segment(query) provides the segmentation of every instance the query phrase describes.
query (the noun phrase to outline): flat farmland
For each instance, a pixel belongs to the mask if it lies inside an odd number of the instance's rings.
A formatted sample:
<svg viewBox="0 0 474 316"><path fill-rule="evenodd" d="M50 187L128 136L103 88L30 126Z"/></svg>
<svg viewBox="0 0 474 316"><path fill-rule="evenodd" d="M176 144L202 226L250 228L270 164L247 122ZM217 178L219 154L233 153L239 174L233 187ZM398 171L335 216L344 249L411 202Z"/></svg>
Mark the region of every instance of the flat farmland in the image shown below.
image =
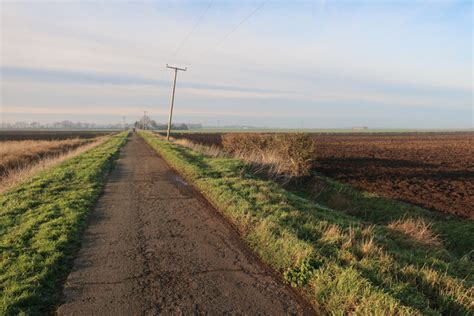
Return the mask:
<svg viewBox="0 0 474 316"><path fill-rule="evenodd" d="M60 131L54 130L0 130L0 141L27 140L62 140L74 138L88 139L93 138L100 136L105 136L114 132L109 131L90 131L58 130Z"/></svg>
<svg viewBox="0 0 474 316"><path fill-rule="evenodd" d="M316 144L313 165L313 170L360 189L375 193L381 196L406 201L426 208L470 218L474 218L474 132L450 132L434 133L354 133L310 134ZM186 138L199 144L222 146L221 134L213 133L176 134L176 138Z"/></svg>
<svg viewBox="0 0 474 316"><path fill-rule="evenodd" d="M323 174L354 186L383 196L406 201L443 212L474 218L474 133L432 133L428 134L393 134L379 135L375 134L367 135L363 134L341 135L314 135L317 150L314 168Z"/></svg>
<svg viewBox="0 0 474 316"><path fill-rule="evenodd" d="M4 259L0 263L0 314L101 314L182 313L293 314L298 315L321 314L401 315L435 314L464 315L472 314L474 274L472 259L473 222L468 219L432 211L414 205L356 190L351 186L321 175L317 164L324 161L323 150L348 142L347 135L286 133L270 134L257 133L193 135L201 140L167 140L147 130L88 139L4 141L10 144L10 157L32 156L72 142L89 142L70 151L35 163L25 158L25 170L38 165L6 190L0 190L0 246ZM396 143L391 135L378 135L381 143ZM380 159L389 161L388 150L382 146ZM422 164L406 156L410 167ZM370 140L359 139L360 146L370 144ZM404 142L416 135L402 134Z"/></svg>

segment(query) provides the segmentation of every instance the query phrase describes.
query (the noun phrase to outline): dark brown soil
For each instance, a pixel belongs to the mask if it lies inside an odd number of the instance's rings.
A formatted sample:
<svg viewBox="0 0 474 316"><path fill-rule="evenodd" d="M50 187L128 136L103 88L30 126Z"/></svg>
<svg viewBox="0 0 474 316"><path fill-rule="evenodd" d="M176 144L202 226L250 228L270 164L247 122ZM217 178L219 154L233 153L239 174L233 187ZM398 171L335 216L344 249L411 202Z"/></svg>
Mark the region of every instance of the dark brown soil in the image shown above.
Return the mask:
<svg viewBox="0 0 474 316"><path fill-rule="evenodd" d="M331 177L359 188L379 194L386 197L407 201L431 209L474 219L474 133L429 133L431 134L365 135L323 135L315 136L316 146L316 154L315 169Z"/></svg>
<svg viewBox="0 0 474 316"><path fill-rule="evenodd" d="M117 165L96 208L92 213L77 259L64 287L64 304L59 307L58 314L103 315L199 314L266 314L271 315L311 313L311 309L293 291L278 280L274 273L258 261L240 240L238 235L208 203L170 169L158 155L138 136L133 135L122 151Z"/></svg>
<svg viewBox="0 0 474 316"><path fill-rule="evenodd" d="M3 141L13 140L17 141L22 140L61 140L75 138L88 139L106 135L113 133L109 131L84 131L78 130L78 131L44 130L0 130L0 142Z"/></svg>

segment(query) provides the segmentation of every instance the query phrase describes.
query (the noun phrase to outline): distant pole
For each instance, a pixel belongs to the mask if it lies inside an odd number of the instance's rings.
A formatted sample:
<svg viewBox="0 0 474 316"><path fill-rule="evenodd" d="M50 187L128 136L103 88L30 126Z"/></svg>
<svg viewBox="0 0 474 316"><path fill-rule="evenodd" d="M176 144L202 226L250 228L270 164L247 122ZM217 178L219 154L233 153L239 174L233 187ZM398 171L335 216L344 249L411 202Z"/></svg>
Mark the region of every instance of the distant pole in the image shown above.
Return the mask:
<svg viewBox="0 0 474 316"><path fill-rule="evenodd" d="M144 119L143 117L144 129L147 130L148 128L147 113L147 111L144 111Z"/></svg>
<svg viewBox="0 0 474 316"><path fill-rule="evenodd" d="M187 67L184 68L172 67L167 64L166 67L172 69L174 69L175 73L174 76L174 80L172 93L172 97L171 101L169 117L167 131L167 140L169 141L170 134L172 121L172 116L174 103L175 89L176 88L177 72L178 70L182 71L186 71L187 69Z"/></svg>
<svg viewBox="0 0 474 316"><path fill-rule="evenodd" d="M122 117L123 123L123 130L125 130L125 124L126 126L125 121L125 116Z"/></svg>

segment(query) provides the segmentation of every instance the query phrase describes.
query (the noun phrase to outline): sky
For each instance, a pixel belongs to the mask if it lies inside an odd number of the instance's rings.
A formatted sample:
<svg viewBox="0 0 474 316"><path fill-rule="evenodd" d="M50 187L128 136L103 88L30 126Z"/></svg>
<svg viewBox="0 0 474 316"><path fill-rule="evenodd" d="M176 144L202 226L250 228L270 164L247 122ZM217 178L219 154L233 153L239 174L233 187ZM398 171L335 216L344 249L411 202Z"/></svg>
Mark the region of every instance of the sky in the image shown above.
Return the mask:
<svg viewBox="0 0 474 316"><path fill-rule="evenodd" d="M333 1L329 0L313 1L170 1L0 1L1 19L0 48L0 115L3 122L26 121L49 122L63 120L103 123L119 123L125 115L127 122L135 121L145 110L156 121L165 122L168 114L174 73L166 64L188 67L187 71L178 73L173 120L177 122L202 123L209 126L240 125L291 128L340 128L358 126L373 128L473 128L473 1Z"/></svg>

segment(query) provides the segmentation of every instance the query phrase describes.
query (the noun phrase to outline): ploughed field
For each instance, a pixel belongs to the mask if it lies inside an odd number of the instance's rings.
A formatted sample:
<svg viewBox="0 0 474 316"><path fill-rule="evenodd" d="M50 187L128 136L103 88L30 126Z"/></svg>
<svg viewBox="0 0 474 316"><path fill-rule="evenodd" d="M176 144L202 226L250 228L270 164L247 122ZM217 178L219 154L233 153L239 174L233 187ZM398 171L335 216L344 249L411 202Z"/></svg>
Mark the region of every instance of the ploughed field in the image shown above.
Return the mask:
<svg viewBox="0 0 474 316"><path fill-rule="evenodd" d="M324 174L355 186L384 196L408 201L428 208L459 215L474 218L474 133L451 133L439 134L430 134L388 135L325 135L315 136L317 143L317 152L314 168Z"/></svg>
<svg viewBox="0 0 474 316"><path fill-rule="evenodd" d="M465 217L474 218L474 132L452 132L450 133L389 133L371 134L367 133L327 134L311 134L316 144L316 151L314 155L313 170L358 188L378 194L382 196L402 200L428 208ZM193 133L176 134L176 138L186 138L199 144L221 146L221 134Z"/></svg>
<svg viewBox="0 0 474 316"><path fill-rule="evenodd" d="M37 140L62 140L76 138L87 139L94 138L107 135L112 133L109 131L63 131L41 130L0 130L0 141Z"/></svg>

